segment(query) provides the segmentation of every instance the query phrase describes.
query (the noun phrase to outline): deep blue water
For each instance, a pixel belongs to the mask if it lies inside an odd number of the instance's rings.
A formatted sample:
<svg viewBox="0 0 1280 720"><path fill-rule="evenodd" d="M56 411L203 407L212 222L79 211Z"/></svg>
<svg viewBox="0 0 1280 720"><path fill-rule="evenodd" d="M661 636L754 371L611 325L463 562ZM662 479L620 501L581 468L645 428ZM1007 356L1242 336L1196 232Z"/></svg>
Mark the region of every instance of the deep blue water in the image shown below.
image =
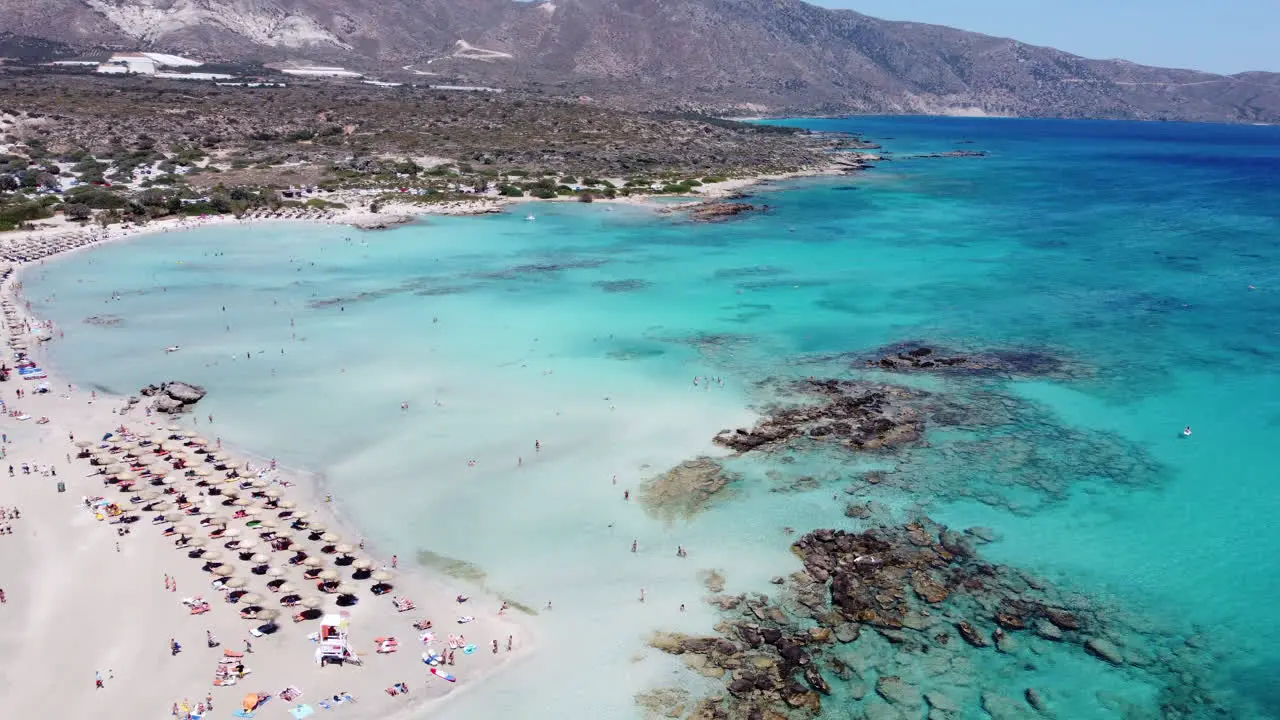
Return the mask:
<svg viewBox="0 0 1280 720"><path fill-rule="evenodd" d="M655 627L708 633L717 616L698 604L697 568L723 568L731 592L770 589L768 578L798 569L781 528L866 527L842 512L849 499L872 502L897 523L922 514L953 527L989 526L999 539L981 549L987 558L1041 576L1111 620L1106 633L1131 656L1126 668L1108 667L1074 645L1027 638L1016 654L975 651L957 641L925 662L869 634L841 651L858 662L867 683L890 673L958 700L964 717L982 717L982 691L1018 698L1025 687L1039 688L1062 718L1162 717L1220 712L1230 717L1274 717L1280 634L1279 495L1272 451L1280 437L1280 128L1069 121L862 117L787 122L816 130L855 132L883 144L890 158L860 176L784 183L756 194L771 210L721 225L697 225L627 207L539 206L536 224L508 216L434 220L380 234L304 226L216 229L146 239L61 260L27 278L35 309L69 329L55 359L80 381L125 390L174 374L207 384L223 438L318 471L382 546L426 548L485 567L490 584L536 605L551 597L562 612L544 618L545 659L445 711L453 716L559 717L566 699L600 717L630 717L634 692L663 684L704 690L707 682L643 645ZM971 413L958 427L931 427L922 446L875 458L820 451L729 462L745 479L694 519L667 524L619 501L619 491L709 447L710 435L772 399L759 381L812 374L925 386ZM971 350L1033 348L1063 359L1071 373L1015 379L885 376L854 365L848 356L907 339ZM835 718L885 711L883 701L838 685L824 715ZM587 674L570 691L551 679L567 664ZM912 154L982 150L986 157L923 159ZM1214 703L1190 706L1178 692L1200 687ZM79 323L104 311L124 320L111 328ZM726 377L714 391L692 388L692 376ZM874 487L856 481L873 466L886 474ZM630 557L625 547L634 536L654 552ZM423 411L404 418L396 407L406 397ZM691 549L691 563L670 556L677 542ZM651 592L643 612L634 607L635 588ZM819 486L792 487L800 476L816 477ZM547 448L530 461L535 437Z"/></svg>

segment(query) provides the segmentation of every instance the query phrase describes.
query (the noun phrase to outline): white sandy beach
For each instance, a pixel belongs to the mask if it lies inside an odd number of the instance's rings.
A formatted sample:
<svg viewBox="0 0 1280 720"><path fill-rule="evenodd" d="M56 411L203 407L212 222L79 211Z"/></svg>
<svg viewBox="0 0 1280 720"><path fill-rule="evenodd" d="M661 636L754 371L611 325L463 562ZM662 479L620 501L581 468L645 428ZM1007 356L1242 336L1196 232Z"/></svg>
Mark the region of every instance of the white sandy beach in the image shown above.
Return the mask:
<svg viewBox="0 0 1280 720"><path fill-rule="evenodd" d="M531 618L513 609L499 616L500 598L475 596L460 605L455 599L462 590L412 569L414 548L402 549L391 592L377 597L368 590L372 581L349 579L352 567L338 567L305 532L294 532L295 548L274 553L245 523L254 517L228 520L241 541L251 540L301 596L321 599L323 612L349 611L349 640L363 664L319 667L309 635L321 629L318 619L295 623L290 616L303 608L281 608L279 594L268 589L269 576L250 573L251 564L209 536L215 527L198 524L207 513L183 519L208 551L219 552L265 608L281 610L278 633L250 639L249 629L264 623L240 618L242 604L231 604L210 584L217 578L162 532L171 523L151 524L158 512L142 512L128 535L117 535L120 525L96 518L83 499L101 496L128 509L140 508L85 459L71 439L96 441L122 425L162 441L175 419L158 413L147 418L141 404L120 415L127 401L69 388L67 380L50 374L48 394L34 394L40 382L20 379L16 373L0 389L6 408L31 419L0 415L0 430L6 434L4 465L14 465L14 477L0 476L0 507L21 509L20 519L0 521L14 531L0 536L0 585L6 600L0 607L0 705L8 716L45 716L167 717L177 702L193 708L211 696L215 709L205 717L229 719L248 693L275 694L292 685L303 692L294 702L275 697L258 710L253 717L286 718L299 703L349 719L421 716L430 704L471 689L508 662L532 655ZM304 475L282 471L274 476L297 484L278 488L284 498L352 546L360 542L358 532L333 515ZM341 580L354 586L359 604L341 609L287 561L298 547L341 574ZM447 649L449 635L462 635L475 653L456 652L456 665L443 667L458 678L456 684L431 676L421 657L424 648ZM254 648L242 661L251 672L233 686L215 687L212 682L224 650L244 652L247 638ZM212 513L229 517L237 508L199 494L198 477L183 478L172 486ZM10 326L27 322L13 274L2 286ZM287 531L287 521L276 517L282 510L263 507L266 498L253 498L261 519L272 520ZM400 649L392 654L376 654L374 637L397 637ZM378 568L388 568L391 553L352 551ZM210 603L210 611L194 616L181 600L199 595ZM413 624L428 618L436 639L424 645ZM412 598L417 609L402 614L394 609L392 596ZM357 700L321 710L321 701L346 692ZM404 682L411 692L392 697L384 689ZM24 333L37 361L40 343ZM221 646L208 648L205 631L211 631ZM177 656L170 653L171 637L183 646ZM137 449L139 455L155 454L153 443ZM165 590L166 575L176 580L177 591ZM159 474L179 475L158 461ZM213 468L197 455L191 455L196 466ZM14 365L13 351L6 345L6 365ZM474 616L474 622L458 624L459 616ZM140 491L163 490L140 482Z"/></svg>

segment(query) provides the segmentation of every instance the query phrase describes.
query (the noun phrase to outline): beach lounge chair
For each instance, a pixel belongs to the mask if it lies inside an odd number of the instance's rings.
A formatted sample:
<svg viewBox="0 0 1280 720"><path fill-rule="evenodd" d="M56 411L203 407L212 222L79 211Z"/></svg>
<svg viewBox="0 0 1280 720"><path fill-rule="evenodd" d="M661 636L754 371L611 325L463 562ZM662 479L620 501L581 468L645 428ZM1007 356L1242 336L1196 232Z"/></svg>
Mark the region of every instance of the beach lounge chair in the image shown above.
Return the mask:
<svg viewBox="0 0 1280 720"><path fill-rule="evenodd" d="M414 628L418 630L430 630L433 626L431 620L423 619L414 624Z"/></svg>
<svg viewBox="0 0 1280 720"><path fill-rule="evenodd" d="M379 637L374 639L376 646L376 652L379 654L390 654L398 651L398 640L394 637Z"/></svg>
<svg viewBox="0 0 1280 720"><path fill-rule="evenodd" d="M398 598L392 601L396 610L401 613L417 609L413 602L413 601L407 598Z"/></svg>

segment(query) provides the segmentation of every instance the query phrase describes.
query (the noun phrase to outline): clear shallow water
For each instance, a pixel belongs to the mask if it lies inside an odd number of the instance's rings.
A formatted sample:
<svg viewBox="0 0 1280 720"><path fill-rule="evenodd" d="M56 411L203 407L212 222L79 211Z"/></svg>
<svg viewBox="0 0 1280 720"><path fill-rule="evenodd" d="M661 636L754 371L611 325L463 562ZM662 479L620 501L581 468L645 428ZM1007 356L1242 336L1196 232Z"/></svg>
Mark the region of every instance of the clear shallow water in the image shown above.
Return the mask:
<svg viewBox="0 0 1280 720"><path fill-rule="evenodd" d="M1268 128L1073 122L861 118L795 122L819 129L860 131L902 154L981 148L989 158L900 159L856 178L798 182L761 196L771 213L703 227L625 207L539 206L535 224L510 216L435 220L378 234L304 225L213 229L148 238L59 260L26 276L28 299L69 331L51 350L70 376L123 393L170 376L208 385L216 436L317 472L385 554L424 550L476 564L489 586L537 608L543 648L534 661L444 710L447 716L634 717L633 693L660 685L704 686L678 663L643 647L653 628L709 632L717 617L701 603L698 569L721 568L731 591L769 590L768 578L798 569L781 528L862 527L843 515L848 480L869 467L888 468L890 481L860 494L899 514L922 510L948 526L991 526L1001 539L983 553L1089 595L1168 634L1202 632L1223 655L1207 672L1241 717L1273 713L1280 576L1272 559L1280 545L1271 448L1280 437L1279 345L1272 322L1280 308L1280 131ZM745 479L693 522L662 523L620 497L642 479L703 452L718 428L749 423L758 381L771 376L856 375L839 355L915 337L969 348L1047 346L1085 368L1081 379L989 383L931 378L889 378L952 394L998 418L974 427L930 433L928 446L886 459L800 454L789 463L734 460ZM976 689L1041 688L1062 717L1119 717L1118 702L1099 700L1100 689L1154 712L1161 681L1142 671L1113 671L1077 650L1029 643L1027 658L974 653L971 687L943 687L977 717ZM850 646L880 669L930 687L931 667L877 645L874 637ZM832 718L861 713L868 706L840 691L824 705ZM724 376L725 387L694 388L692 377ZM94 314L122 318L114 327L80 323ZM791 487L804 474L819 486Z"/></svg>

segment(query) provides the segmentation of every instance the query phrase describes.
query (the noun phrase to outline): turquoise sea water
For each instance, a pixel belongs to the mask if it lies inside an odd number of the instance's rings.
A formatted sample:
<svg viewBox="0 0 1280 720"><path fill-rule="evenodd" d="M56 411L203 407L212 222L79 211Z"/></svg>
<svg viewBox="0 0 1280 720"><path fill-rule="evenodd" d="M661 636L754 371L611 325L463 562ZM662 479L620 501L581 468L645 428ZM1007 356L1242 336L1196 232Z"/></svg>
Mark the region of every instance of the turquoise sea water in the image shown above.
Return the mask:
<svg viewBox="0 0 1280 720"><path fill-rule="evenodd" d="M439 712L447 717L640 717L632 696L651 687L716 688L643 642L655 628L708 634L719 616L702 603L698 570L720 568L731 592L770 591L769 578L799 569L782 528L866 527L843 515L851 478L875 466L888 480L857 492L900 521L922 512L947 526L990 526L1000 539L982 548L986 558L1037 574L1123 618L1143 667L1110 668L1073 647L1029 640L1019 656L974 652L960 673L944 673L871 637L849 646L868 680L891 673L959 699L963 717L983 717L978 692L1039 688L1063 718L1162 717L1170 686L1204 684L1229 718L1277 716L1280 630L1280 531L1273 449L1280 438L1280 340L1280 131L1274 128L1089 122L860 118L793 122L818 130L863 132L899 158L857 177L793 182L757 194L770 212L719 225L697 225L629 206L539 205L532 223L522 215L437 219L377 234L310 224L217 228L140 239L54 261L27 274L27 298L67 332L51 349L55 363L80 382L124 393L170 377L207 385L200 429L243 447L317 472L385 555L423 550L475 564L489 586L541 611L536 658ZM930 430L922 447L874 458L800 452L784 461L742 459L731 463L745 478L693 521L660 522L621 495L684 459L709 452L715 431L752 422L751 408L769 399L759 380L812 375L869 378L922 385L983 412L990 422ZM847 355L912 338L967 349L1036 347L1070 360L1072 378L1012 380L884 377L852 367ZM884 706L873 694L862 700L834 683L824 716L857 717ZM1173 665L1162 654L1188 637L1201 650ZM910 159L909 154L985 150L983 158ZM91 315L118 317L116 325L83 324ZM691 381L702 374L725 379L708 387Z"/></svg>

